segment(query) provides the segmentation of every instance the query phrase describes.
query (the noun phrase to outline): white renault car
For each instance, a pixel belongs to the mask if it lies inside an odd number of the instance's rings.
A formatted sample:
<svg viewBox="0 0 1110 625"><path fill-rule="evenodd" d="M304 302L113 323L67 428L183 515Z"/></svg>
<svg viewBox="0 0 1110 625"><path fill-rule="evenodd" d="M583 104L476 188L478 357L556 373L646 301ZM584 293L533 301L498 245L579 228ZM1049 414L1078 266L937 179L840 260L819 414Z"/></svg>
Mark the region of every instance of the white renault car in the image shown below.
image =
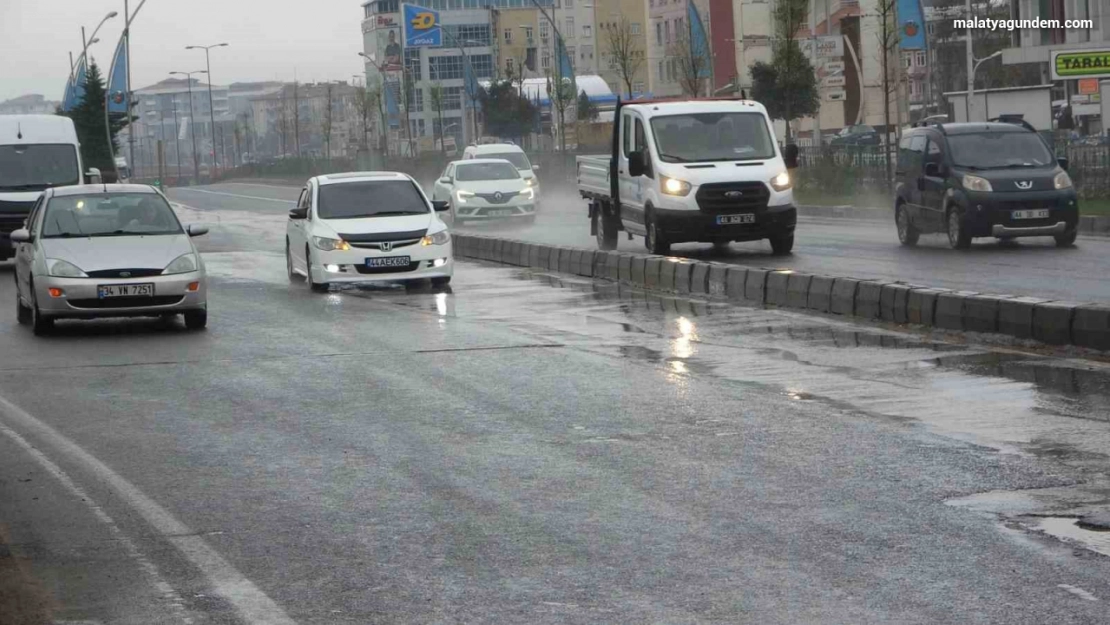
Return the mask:
<svg viewBox="0 0 1110 625"><path fill-rule="evenodd" d="M535 217L535 192L522 177L517 169L511 162L501 159L473 159L450 162L434 186L432 199L448 202L453 223L459 224L467 220L480 221L509 218L532 222Z"/></svg>
<svg viewBox="0 0 1110 625"><path fill-rule="evenodd" d="M518 146L510 142L502 142L468 146L464 151L463 160L480 159L500 159L507 160L515 166L527 186L531 187L535 196L535 202L538 206L540 199L539 181L537 175L539 167L531 164L525 152Z"/></svg>
<svg viewBox="0 0 1110 625"><path fill-rule="evenodd" d="M327 291L329 284L401 281L407 285L430 279L434 286L447 286L453 274L452 244L448 228L437 213L449 209L446 203L430 202L417 183L406 174L389 172L357 172L312 177L302 190L296 207L289 212L286 241L287 270L291 280L296 275L305 276L310 287L316 291Z"/></svg>

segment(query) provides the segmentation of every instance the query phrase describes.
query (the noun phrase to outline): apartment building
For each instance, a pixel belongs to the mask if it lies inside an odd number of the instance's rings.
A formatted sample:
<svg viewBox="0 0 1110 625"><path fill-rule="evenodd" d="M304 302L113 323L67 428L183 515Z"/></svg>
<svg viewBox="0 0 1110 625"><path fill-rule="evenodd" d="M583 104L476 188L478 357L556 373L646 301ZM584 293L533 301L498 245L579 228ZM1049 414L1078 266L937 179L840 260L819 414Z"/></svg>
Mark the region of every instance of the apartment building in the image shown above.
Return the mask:
<svg viewBox="0 0 1110 625"><path fill-rule="evenodd" d="M596 42L597 72L604 80L614 94L622 94L625 98L629 97L629 89L621 69L620 56L625 53L630 59L629 69L633 69L631 84L632 95L639 96L647 92L650 67L648 57L650 49L648 43L649 24L648 5L644 0L594 0L593 19L596 26ZM613 41L620 42L614 55Z"/></svg>

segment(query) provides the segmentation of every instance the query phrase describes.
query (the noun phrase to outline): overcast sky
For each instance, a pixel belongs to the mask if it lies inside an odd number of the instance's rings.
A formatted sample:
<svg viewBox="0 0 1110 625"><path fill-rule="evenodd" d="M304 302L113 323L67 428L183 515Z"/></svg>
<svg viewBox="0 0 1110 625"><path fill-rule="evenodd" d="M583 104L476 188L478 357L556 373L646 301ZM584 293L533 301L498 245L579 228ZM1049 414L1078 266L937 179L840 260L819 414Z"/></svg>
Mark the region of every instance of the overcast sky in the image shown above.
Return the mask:
<svg viewBox="0 0 1110 625"><path fill-rule="evenodd" d="M230 47L211 51L214 84L243 81L276 80L297 80L347 80L364 70L356 52L362 51L361 0L148 0L133 22L131 41L132 63L132 87L137 89L166 78L169 71L204 70L204 51L186 51L185 46L228 42ZM123 27L123 0L0 0L0 101L33 92L54 100L61 99L69 69L68 52L80 53L82 25L89 33L108 12L119 11L119 15L105 23L98 36L102 41L90 48L90 56L101 65L105 74ZM132 0L130 6L133 11L141 0Z"/></svg>

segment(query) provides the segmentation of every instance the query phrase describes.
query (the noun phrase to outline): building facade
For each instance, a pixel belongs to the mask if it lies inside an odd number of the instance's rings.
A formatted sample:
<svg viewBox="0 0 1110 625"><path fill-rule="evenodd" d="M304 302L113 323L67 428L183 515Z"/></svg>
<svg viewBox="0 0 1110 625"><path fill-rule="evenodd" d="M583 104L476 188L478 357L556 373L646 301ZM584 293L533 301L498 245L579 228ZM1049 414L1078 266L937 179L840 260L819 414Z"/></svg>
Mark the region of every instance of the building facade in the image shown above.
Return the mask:
<svg viewBox="0 0 1110 625"><path fill-rule="evenodd" d="M30 94L0 102L0 115L54 114L61 102L47 100L43 95L37 94Z"/></svg>
<svg viewBox="0 0 1110 625"><path fill-rule="evenodd" d="M648 57L649 53L648 37L649 27L647 4L642 0L595 0L593 21L596 27L598 73L605 81L613 93L629 98L629 87L621 69L621 54L626 55L632 61L627 68L634 70L631 77L631 95L640 96L648 91L648 80L650 69ZM629 41L614 53L613 40L620 41L629 36Z"/></svg>

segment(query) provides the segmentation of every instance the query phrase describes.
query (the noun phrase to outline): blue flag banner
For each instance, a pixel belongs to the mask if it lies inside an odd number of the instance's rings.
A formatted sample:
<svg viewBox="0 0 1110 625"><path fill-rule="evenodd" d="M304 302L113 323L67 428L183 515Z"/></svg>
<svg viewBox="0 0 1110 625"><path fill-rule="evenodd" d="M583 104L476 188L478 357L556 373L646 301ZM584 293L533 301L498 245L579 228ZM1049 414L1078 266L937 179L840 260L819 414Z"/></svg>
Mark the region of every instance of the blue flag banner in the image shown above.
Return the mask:
<svg viewBox="0 0 1110 625"><path fill-rule="evenodd" d="M472 108L476 109L480 108L480 103L478 100L479 86L474 73L471 63L465 61L464 65L465 79L465 89L468 96L465 106L468 108Z"/></svg>
<svg viewBox="0 0 1110 625"><path fill-rule="evenodd" d="M61 105L63 112L67 112L71 110L71 103L73 98L74 82L74 77L72 73L68 76Z"/></svg>
<svg viewBox="0 0 1110 625"><path fill-rule="evenodd" d="M400 113L399 98L400 81L386 81L383 83L386 108L389 126L394 128L399 127L399 117Z"/></svg>
<svg viewBox="0 0 1110 625"><path fill-rule="evenodd" d="M926 49L925 30L921 0L898 0L897 10L900 38L900 46L902 50L922 50Z"/></svg>
<svg viewBox="0 0 1110 625"><path fill-rule="evenodd" d="M560 66L560 73L563 78L569 78L574 84L575 78L573 63L569 56L564 42L561 36L556 39L557 46L557 50Z"/></svg>
<svg viewBox="0 0 1110 625"><path fill-rule="evenodd" d="M80 105L84 98L86 80L87 76L84 55L79 59L76 72L72 80L72 87L68 93L68 99L63 105L64 111L72 111Z"/></svg>
<svg viewBox="0 0 1110 625"><path fill-rule="evenodd" d="M125 41L125 37L121 36L114 55L108 78L106 97L106 105L108 113L116 113L123 114L127 113L127 66L128 62Z"/></svg>
<svg viewBox="0 0 1110 625"><path fill-rule="evenodd" d="M404 47L437 47L442 45L442 33L439 12L419 6L404 4L403 9L404 35Z"/></svg>
<svg viewBox="0 0 1110 625"><path fill-rule="evenodd" d="M712 62L707 34L699 12L694 2L691 0L687 2L690 33L690 44L693 55L704 60L699 69L699 78L707 78L711 76L711 68Z"/></svg>

